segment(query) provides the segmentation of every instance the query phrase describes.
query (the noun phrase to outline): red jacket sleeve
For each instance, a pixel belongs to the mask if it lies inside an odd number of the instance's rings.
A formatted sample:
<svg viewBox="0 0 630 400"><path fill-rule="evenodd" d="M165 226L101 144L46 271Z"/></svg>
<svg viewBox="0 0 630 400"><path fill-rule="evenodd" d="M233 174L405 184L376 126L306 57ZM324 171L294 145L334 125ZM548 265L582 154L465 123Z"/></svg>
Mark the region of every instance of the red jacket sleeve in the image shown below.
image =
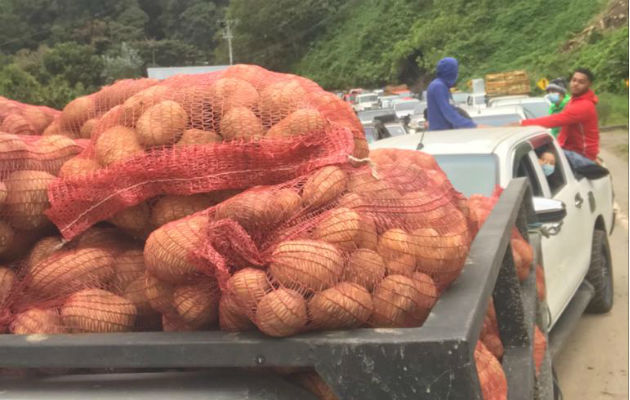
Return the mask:
<svg viewBox="0 0 630 400"><path fill-rule="evenodd" d="M542 126L546 128L551 128L564 126L583 122L587 115L585 107L579 102L577 103L566 107L562 112L543 117L532 119L528 119L521 121L521 126Z"/></svg>
<svg viewBox="0 0 630 400"><path fill-rule="evenodd" d="M599 152L599 132L590 132L584 135L584 155L591 160L595 161Z"/></svg>

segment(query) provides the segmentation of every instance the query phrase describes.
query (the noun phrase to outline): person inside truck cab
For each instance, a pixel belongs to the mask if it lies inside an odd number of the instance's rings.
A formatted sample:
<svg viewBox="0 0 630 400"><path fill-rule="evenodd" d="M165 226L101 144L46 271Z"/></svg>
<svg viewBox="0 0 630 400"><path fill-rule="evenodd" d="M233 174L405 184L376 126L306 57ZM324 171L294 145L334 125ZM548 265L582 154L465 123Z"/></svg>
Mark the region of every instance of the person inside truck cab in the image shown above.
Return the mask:
<svg viewBox="0 0 630 400"><path fill-rule="evenodd" d="M549 110L549 114L551 115L560 113L570 101L571 97L567 92L566 80L562 78L557 78L552 80L546 88L547 97L551 104ZM560 129L557 127L551 129L551 133L557 139Z"/></svg>
<svg viewBox="0 0 630 400"><path fill-rule="evenodd" d="M598 164L599 142L598 116L596 109L598 98L590 88L595 77L590 70L583 68L577 68L571 77L570 86L571 99L560 113L533 119L527 119L520 122L520 126L530 126L535 125L547 128L561 127L557 140L562 148L576 153Z"/></svg>
<svg viewBox="0 0 630 400"><path fill-rule="evenodd" d="M456 59L451 57L446 57L439 61L437 65L436 72L437 77L430 83L427 89L427 114L428 130L432 131L465 128L476 128L477 124L470 119L462 116L450 102L451 97L450 88L454 86L458 76L458 63Z"/></svg>

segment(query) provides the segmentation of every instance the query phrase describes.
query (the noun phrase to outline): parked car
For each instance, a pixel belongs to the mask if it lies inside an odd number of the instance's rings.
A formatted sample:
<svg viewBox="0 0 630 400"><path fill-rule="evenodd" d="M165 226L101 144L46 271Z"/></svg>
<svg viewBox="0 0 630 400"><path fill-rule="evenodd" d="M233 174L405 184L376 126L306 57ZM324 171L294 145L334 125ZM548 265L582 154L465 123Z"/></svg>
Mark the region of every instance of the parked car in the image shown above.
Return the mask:
<svg viewBox="0 0 630 400"><path fill-rule="evenodd" d="M409 116L410 117L414 115L421 115L426 107L426 102L421 101L416 99L399 99L393 101L393 108L398 119L402 119Z"/></svg>
<svg viewBox="0 0 630 400"><path fill-rule="evenodd" d="M388 96L383 96L379 97L378 103L381 108L392 108L392 102L395 100L401 98L397 95L386 95Z"/></svg>
<svg viewBox="0 0 630 400"><path fill-rule="evenodd" d="M360 94L356 96L354 107L355 111L359 112L362 111L377 108L378 104L378 95L374 93L363 93L365 94Z"/></svg>
<svg viewBox="0 0 630 400"><path fill-rule="evenodd" d="M466 105L467 103L468 97L473 94L472 93L464 92L456 92L452 93L452 98L455 105Z"/></svg>
<svg viewBox="0 0 630 400"><path fill-rule="evenodd" d="M367 122L371 122L377 117L385 115L395 115L394 108L378 108L376 109L367 110L358 112L357 115L361 123Z"/></svg>
<svg viewBox="0 0 630 400"><path fill-rule="evenodd" d="M466 100L466 104L468 107L479 108L484 108L487 106L486 99L486 94L484 93L472 93L470 94L469 94Z"/></svg>
<svg viewBox="0 0 630 400"><path fill-rule="evenodd" d="M575 317L575 311L579 310L578 317L585 310L599 313L609 311L613 303L613 278L608 238L614 227L613 194L612 183L609 175L593 180L574 175L563 151L548 131L539 127L513 127L429 132L388 139L370 144L372 149L379 148L420 149L433 155L456 189L468 196L477 193L490 196L497 184L504 188L515 177L525 177L529 181L534 199L534 206L550 200L562 202L566 210L566 216L561 223L542 224L542 257L544 261L549 319L547 323L550 330L557 325L563 327L572 325L559 322L567 310L571 310L572 315L566 314L566 318ZM545 177L537 157L544 151L552 152L556 157L555 171L550 177ZM552 330L552 346L554 337L563 338L567 335L557 334Z"/></svg>
<svg viewBox="0 0 630 400"><path fill-rule="evenodd" d="M395 121L387 122L381 122L378 118L368 122L362 122L365 136L369 144L384 139L400 136L407 135L409 132L403 124Z"/></svg>
<svg viewBox="0 0 630 400"><path fill-rule="evenodd" d="M544 97L531 97L524 96L520 97L509 97L497 99L491 99L489 102L489 107L503 106L516 105L520 105L532 115L532 118L537 118L549 115L550 102Z"/></svg>

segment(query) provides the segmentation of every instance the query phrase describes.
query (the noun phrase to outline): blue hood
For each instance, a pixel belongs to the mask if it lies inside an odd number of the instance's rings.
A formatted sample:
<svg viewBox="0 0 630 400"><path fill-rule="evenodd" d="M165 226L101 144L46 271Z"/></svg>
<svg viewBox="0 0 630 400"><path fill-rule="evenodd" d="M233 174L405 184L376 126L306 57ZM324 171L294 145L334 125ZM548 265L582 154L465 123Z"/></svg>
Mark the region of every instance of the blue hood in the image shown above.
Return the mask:
<svg viewBox="0 0 630 400"><path fill-rule="evenodd" d="M458 63L456 59L451 57L447 57L440 60L437 65L437 77L441 79L450 87L454 86L458 76Z"/></svg>

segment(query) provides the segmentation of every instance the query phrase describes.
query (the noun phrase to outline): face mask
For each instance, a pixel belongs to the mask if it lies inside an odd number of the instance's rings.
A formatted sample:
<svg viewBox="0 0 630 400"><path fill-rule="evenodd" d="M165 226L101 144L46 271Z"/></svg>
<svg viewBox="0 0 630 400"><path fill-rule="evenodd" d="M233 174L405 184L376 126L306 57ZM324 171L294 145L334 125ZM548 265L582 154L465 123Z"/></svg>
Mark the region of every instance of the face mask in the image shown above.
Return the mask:
<svg viewBox="0 0 630 400"><path fill-rule="evenodd" d="M542 165L542 169L543 171L545 176L549 176L553 174L555 170L555 166L550 164L544 164Z"/></svg>
<svg viewBox="0 0 630 400"><path fill-rule="evenodd" d="M547 96L550 102L555 104L559 102L560 101L560 97L559 93L555 93L549 93Z"/></svg>

